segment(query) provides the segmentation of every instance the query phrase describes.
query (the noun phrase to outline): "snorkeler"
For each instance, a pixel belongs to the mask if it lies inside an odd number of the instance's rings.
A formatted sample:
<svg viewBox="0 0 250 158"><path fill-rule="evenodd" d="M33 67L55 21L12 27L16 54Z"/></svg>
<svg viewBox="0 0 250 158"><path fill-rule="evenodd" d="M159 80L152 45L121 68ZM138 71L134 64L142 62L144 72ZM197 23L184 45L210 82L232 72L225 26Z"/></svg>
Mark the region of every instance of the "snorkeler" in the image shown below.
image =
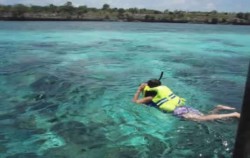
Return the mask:
<svg viewBox="0 0 250 158"><path fill-rule="evenodd" d="M212 109L212 114L205 115L198 110L188 106L185 106L185 99L178 96L173 93L168 87L161 84L160 80L155 79L151 79L146 83L141 84L138 88L138 89L133 98L133 102L140 104L146 104L146 105L155 107L165 112L171 112L176 116L187 119L195 121L204 121L221 119L226 118L240 118L240 113L236 112L234 112L226 114L217 114L215 113L221 110L235 110L235 108L227 106L221 105L217 105L213 111ZM140 93L142 93L144 97L140 99L139 100Z"/></svg>

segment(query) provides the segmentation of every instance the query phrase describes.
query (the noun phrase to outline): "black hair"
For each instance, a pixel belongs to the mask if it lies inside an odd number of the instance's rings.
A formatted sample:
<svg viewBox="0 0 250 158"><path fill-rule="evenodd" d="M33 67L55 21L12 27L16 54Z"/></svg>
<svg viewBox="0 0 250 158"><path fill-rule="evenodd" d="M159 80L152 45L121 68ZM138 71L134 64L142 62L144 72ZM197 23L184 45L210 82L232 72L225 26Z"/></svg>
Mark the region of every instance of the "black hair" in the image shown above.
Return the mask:
<svg viewBox="0 0 250 158"><path fill-rule="evenodd" d="M152 96L150 97L154 97L158 94L157 93L156 91L145 91L145 97Z"/></svg>
<svg viewBox="0 0 250 158"><path fill-rule="evenodd" d="M160 80L156 79L152 79L147 82L147 83L150 88L156 87L161 85L161 84Z"/></svg>

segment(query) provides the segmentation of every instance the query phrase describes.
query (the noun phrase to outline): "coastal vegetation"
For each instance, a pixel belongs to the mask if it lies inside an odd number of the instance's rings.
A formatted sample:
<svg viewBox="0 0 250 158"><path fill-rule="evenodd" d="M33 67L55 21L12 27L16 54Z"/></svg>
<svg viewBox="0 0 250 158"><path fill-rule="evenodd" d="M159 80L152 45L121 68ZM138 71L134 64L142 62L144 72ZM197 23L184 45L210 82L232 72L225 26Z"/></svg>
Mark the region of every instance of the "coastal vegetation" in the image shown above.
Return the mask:
<svg viewBox="0 0 250 158"><path fill-rule="evenodd" d="M112 8L109 4L105 4L100 8L92 8L85 5L75 7L72 2L67 2L63 5L59 6L52 4L45 6L29 5L29 6L21 4L11 5L0 5L0 20L48 20L55 21L53 20L70 21L121 21L134 22L138 21L145 22L158 22L181 23L194 23L217 24L227 24L246 25L250 25L250 12L246 13L240 12L236 13L222 12L212 11L208 12L192 11L183 11L177 10L173 11L167 10L163 11L141 8L130 8L126 9L122 8Z"/></svg>

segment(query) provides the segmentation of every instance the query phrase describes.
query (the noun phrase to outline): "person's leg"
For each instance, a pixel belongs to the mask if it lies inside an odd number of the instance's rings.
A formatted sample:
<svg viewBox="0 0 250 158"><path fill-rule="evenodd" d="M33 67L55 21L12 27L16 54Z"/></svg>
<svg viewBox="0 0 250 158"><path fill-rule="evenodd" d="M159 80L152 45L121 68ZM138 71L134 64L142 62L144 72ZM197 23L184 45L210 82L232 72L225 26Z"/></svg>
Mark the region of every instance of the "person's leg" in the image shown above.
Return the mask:
<svg viewBox="0 0 250 158"><path fill-rule="evenodd" d="M237 112L232 112L234 113L224 114L219 114L203 115L203 116L195 114L189 113L188 113L182 116L186 119L187 119L195 121L205 121L214 120L226 118L240 118L240 114Z"/></svg>
<svg viewBox="0 0 250 158"><path fill-rule="evenodd" d="M221 110L235 110L235 108L233 107L228 106L224 105L217 105L210 113L214 114L220 111Z"/></svg>

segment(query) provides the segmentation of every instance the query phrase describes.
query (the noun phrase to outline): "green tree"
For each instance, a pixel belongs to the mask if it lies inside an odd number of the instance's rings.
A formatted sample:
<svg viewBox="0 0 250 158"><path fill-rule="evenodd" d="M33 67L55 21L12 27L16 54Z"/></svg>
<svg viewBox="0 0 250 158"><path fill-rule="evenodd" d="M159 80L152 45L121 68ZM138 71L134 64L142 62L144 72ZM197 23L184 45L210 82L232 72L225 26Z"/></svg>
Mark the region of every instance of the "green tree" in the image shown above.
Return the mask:
<svg viewBox="0 0 250 158"><path fill-rule="evenodd" d="M147 9L143 8L144 9L139 9L139 12L142 14L146 14L147 13Z"/></svg>
<svg viewBox="0 0 250 158"><path fill-rule="evenodd" d="M12 7L10 5L4 6L6 5L0 5L0 12L10 12Z"/></svg>
<svg viewBox="0 0 250 158"><path fill-rule="evenodd" d="M88 12L88 9L86 5L82 6L79 6L78 9L78 14L84 14Z"/></svg>
<svg viewBox="0 0 250 158"><path fill-rule="evenodd" d="M72 2L69 1L65 3L62 7L63 12L66 12L72 14L74 10L74 6L73 6Z"/></svg>
<svg viewBox="0 0 250 158"><path fill-rule="evenodd" d="M163 12L155 10L152 12L155 14L161 14Z"/></svg>
<svg viewBox="0 0 250 158"><path fill-rule="evenodd" d="M40 6L37 6L33 5L30 7L30 11L34 13L37 13L45 11L44 10L44 8Z"/></svg>
<svg viewBox="0 0 250 158"><path fill-rule="evenodd" d="M174 12L174 16L178 17L176 18L180 18L184 17L184 12L182 11L175 10Z"/></svg>
<svg viewBox="0 0 250 158"><path fill-rule="evenodd" d="M237 18L242 19L244 18L244 13L240 13L242 12L236 14L236 16Z"/></svg>
<svg viewBox="0 0 250 158"><path fill-rule="evenodd" d="M102 10L109 10L110 9L110 5L106 4L104 4L102 8Z"/></svg>
<svg viewBox="0 0 250 158"><path fill-rule="evenodd" d="M118 10L118 14L122 14L126 11L122 8L119 8Z"/></svg>
<svg viewBox="0 0 250 158"><path fill-rule="evenodd" d="M244 18L246 20L250 20L250 13L245 13Z"/></svg>
<svg viewBox="0 0 250 158"><path fill-rule="evenodd" d="M123 8L119 8L118 11L118 15L116 16L120 19L124 19L124 15L125 11Z"/></svg>
<svg viewBox="0 0 250 158"><path fill-rule="evenodd" d="M136 8L129 8L128 11L133 14L135 14L139 13L139 10Z"/></svg>
<svg viewBox="0 0 250 158"><path fill-rule="evenodd" d="M169 12L169 10L167 9L166 10L165 9L163 13L165 14L168 14Z"/></svg>
<svg viewBox="0 0 250 158"><path fill-rule="evenodd" d="M55 5L51 4L49 5L44 7L42 10L45 9L47 11L52 13L57 12L57 7Z"/></svg>
<svg viewBox="0 0 250 158"><path fill-rule="evenodd" d="M112 12L117 12L119 10L117 8L113 8L109 10Z"/></svg>
<svg viewBox="0 0 250 158"><path fill-rule="evenodd" d="M64 5L64 6L69 7L73 7L73 3L69 1L67 1Z"/></svg>
<svg viewBox="0 0 250 158"><path fill-rule="evenodd" d="M22 4L19 4L12 6L11 12L12 11L14 17L22 17L25 15L23 14L29 11L29 8L26 6Z"/></svg>
<svg viewBox="0 0 250 158"><path fill-rule="evenodd" d="M218 11L214 10L209 13L213 14L217 14L217 12Z"/></svg>
<svg viewBox="0 0 250 158"><path fill-rule="evenodd" d="M96 8L88 8L88 11L97 12L98 12L98 9Z"/></svg>

